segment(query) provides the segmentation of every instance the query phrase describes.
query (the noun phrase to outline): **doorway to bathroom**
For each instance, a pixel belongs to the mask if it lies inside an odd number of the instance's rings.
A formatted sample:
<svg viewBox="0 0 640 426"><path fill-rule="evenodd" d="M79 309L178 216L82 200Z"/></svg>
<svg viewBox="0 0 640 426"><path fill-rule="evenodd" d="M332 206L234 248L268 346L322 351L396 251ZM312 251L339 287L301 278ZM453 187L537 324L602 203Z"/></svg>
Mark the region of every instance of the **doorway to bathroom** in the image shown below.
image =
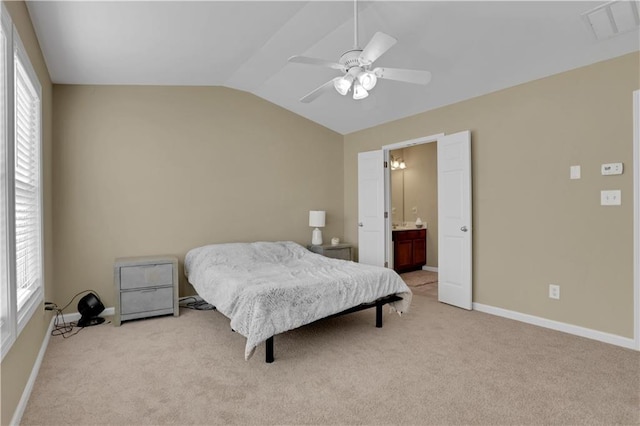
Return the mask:
<svg viewBox="0 0 640 426"><path fill-rule="evenodd" d="M391 244L392 248L390 258L395 269L415 294L420 294L437 299L438 273L438 203L437 180L437 143L424 143L392 150L389 152L391 216L392 232Z"/></svg>
<svg viewBox="0 0 640 426"><path fill-rule="evenodd" d="M413 273L402 277L409 282L418 281L416 287L433 286L439 301L466 309L472 309L472 227L471 204L471 136L469 130L449 135L440 134L399 143L383 147L383 156L388 165L385 169L385 211L389 213L386 222L386 257L389 261L389 266L401 272Z"/></svg>

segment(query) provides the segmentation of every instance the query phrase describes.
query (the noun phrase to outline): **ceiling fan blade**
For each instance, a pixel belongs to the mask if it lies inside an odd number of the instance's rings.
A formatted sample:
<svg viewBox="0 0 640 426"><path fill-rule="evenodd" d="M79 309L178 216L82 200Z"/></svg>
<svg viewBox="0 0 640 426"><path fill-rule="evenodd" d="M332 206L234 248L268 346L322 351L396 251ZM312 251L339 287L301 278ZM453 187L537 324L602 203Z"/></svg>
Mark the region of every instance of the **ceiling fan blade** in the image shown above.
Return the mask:
<svg viewBox="0 0 640 426"><path fill-rule="evenodd" d="M373 71L378 78L425 85L429 83L431 79L431 73L428 71L414 70L390 68L383 68L379 67L374 69Z"/></svg>
<svg viewBox="0 0 640 426"><path fill-rule="evenodd" d="M396 39L382 32L376 32L370 41L365 47L360 55L360 62L364 65L371 64L381 56L394 45L398 42Z"/></svg>
<svg viewBox="0 0 640 426"><path fill-rule="evenodd" d="M331 68L346 72L344 65L326 60L322 59L315 58L296 55L289 57L288 62L294 63L298 63L312 65L322 66Z"/></svg>
<svg viewBox="0 0 640 426"><path fill-rule="evenodd" d="M342 77L337 77L333 79L320 86L300 99L300 102L305 103L310 103L321 95L330 90L334 89L334 82Z"/></svg>

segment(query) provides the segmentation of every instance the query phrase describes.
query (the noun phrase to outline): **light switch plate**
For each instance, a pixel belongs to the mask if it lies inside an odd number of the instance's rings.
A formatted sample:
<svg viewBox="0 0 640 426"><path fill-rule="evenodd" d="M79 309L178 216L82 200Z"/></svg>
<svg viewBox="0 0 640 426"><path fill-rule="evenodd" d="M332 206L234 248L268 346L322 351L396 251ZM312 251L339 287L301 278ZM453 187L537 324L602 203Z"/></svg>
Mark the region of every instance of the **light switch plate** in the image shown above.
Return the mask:
<svg viewBox="0 0 640 426"><path fill-rule="evenodd" d="M601 193L601 205L606 206L612 206L621 205L621 190L602 190Z"/></svg>
<svg viewBox="0 0 640 426"><path fill-rule="evenodd" d="M623 173L623 163L609 163L607 164L602 164L601 167L601 173L603 176L612 175L619 175Z"/></svg>
<svg viewBox="0 0 640 426"><path fill-rule="evenodd" d="M579 165L574 165L570 167L570 179L580 179L581 177L581 166Z"/></svg>

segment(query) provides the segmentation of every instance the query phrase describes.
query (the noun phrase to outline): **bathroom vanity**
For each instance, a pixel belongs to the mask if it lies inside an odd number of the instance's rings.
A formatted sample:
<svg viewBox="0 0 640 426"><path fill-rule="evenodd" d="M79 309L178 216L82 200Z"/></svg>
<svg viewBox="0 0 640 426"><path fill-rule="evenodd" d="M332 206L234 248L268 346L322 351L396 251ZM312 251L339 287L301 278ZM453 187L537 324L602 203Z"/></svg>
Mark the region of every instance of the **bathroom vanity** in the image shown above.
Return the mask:
<svg viewBox="0 0 640 426"><path fill-rule="evenodd" d="M417 270L420 270L426 263L426 229L394 229L392 233L394 264L394 270L400 273Z"/></svg>

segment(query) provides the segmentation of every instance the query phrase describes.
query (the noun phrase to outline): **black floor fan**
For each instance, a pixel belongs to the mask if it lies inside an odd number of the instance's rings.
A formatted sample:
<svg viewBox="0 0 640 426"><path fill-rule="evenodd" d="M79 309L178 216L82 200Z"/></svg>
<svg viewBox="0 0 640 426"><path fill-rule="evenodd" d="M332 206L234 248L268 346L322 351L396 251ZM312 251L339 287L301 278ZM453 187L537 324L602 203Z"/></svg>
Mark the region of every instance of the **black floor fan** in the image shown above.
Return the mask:
<svg viewBox="0 0 640 426"><path fill-rule="evenodd" d="M106 309L103 304L98 297L98 296L93 293L89 293L80 299L77 307L81 317L77 324L78 327L86 327L100 324L104 322L104 318L97 316Z"/></svg>

